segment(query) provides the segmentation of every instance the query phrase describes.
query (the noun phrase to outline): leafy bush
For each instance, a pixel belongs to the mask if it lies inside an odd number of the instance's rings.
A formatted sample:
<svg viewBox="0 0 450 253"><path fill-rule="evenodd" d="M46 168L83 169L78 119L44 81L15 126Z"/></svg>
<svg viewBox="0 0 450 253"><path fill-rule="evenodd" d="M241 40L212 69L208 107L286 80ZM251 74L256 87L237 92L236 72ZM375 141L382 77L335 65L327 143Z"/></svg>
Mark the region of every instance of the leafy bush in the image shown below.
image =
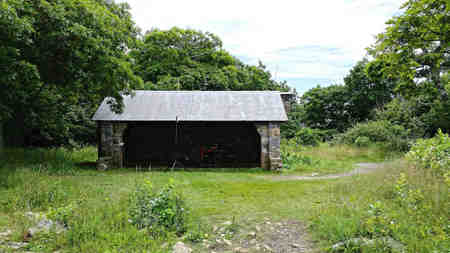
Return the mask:
<svg viewBox="0 0 450 253"><path fill-rule="evenodd" d="M349 129L344 133L337 136L335 141L339 143L352 144L360 145L362 141L366 144L370 142L375 143L381 143L389 149L393 150L404 151L408 150L409 146L408 141L408 131L403 128L402 126L393 124L391 122L384 120L378 121L371 121L364 123L358 123L353 127Z"/></svg>
<svg viewBox="0 0 450 253"><path fill-rule="evenodd" d="M436 136L432 138L428 139L420 139L412 146L411 150L407 153L406 157L420 168L430 170L434 173L437 173L441 175L449 173L450 167L450 138L448 134L444 134L440 129Z"/></svg>
<svg viewBox="0 0 450 253"><path fill-rule="evenodd" d="M321 130L304 127L297 131L295 135L295 139L297 144L304 145L317 146L320 142L322 140L322 136L323 134Z"/></svg>
<svg viewBox="0 0 450 253"><path fill-rule="evenodd" d="M152 185L150 181L145 181L145 183L138 185L131 199L131 205L129 213L130 217L130 222L135 225L140 229L147 228L153 231L158 231L162 228L178 234L183 234L186 230L186 225L187 209L182 197L175 189L175 184L171 182L165 186L159 192L154 193Z"/></svg>
<svg viewBox="0 0 450 253"><path fill-rule="evenodd" d="M359 147L365 147L369 146L371 142L369 137L365 136L362 136L358 137L355 141L355 145Z"/></svg>

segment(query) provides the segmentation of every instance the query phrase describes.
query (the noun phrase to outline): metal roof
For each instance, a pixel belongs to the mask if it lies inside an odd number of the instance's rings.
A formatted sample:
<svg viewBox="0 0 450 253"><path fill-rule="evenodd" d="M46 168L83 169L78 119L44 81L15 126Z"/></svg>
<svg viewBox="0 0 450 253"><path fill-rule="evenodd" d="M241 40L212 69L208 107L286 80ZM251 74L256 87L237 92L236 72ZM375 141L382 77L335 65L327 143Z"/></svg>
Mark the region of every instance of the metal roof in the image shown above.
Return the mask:
<svg viewBox="0 0 450 253"><path fill-rule="evenodd" d="M175 121L178 119L180 121L288 121L281 97L279 92L271 91L134 91L134 96L124 96L124 106L122 114L113 113L110 109L110 105L106 102L112 98L105 98L92 119L96 121Z"/></svg>

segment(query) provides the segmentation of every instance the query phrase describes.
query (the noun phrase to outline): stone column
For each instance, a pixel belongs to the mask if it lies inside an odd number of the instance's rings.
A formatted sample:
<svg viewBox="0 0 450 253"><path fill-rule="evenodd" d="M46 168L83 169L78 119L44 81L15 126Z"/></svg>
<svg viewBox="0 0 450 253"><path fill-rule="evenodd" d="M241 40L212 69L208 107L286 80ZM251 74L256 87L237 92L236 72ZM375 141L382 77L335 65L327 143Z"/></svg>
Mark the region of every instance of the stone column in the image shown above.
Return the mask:
<svg viewBox="0 0 450 253"><path fill-rule="evenodd" d="M98 152L97 169L101 170L105 170L111 166L111 163L113 151L113 127L112 123L108 122L97 121L98 135Z"/></svg>
<svg viewBox="0 0 450 253"><path fill-rule="evenodd" d="M123 135L125 130L127 126L127 123L113 123L113 131L112 158L112 166L120 168L123 167L124 154L124 144Z"/></svg>
<svg viewBox="0 0 450 253"><path fill-rule="evenodd" d="M278 170L282 168L282 164L280 146L281 139L280 134L280 125L281 124L272 122L268 124L269 140L269 151L270 169L273 170Z"/></svg>
<svg viewBox="0 0 450 253"><path fill-rule="evenodd" d="M258 133L260 137L261 150L260 157L260 164L261 168L268 169L270 169L269 148L269 138L268 127L267 123L255 123L255 126Z"/></svg>

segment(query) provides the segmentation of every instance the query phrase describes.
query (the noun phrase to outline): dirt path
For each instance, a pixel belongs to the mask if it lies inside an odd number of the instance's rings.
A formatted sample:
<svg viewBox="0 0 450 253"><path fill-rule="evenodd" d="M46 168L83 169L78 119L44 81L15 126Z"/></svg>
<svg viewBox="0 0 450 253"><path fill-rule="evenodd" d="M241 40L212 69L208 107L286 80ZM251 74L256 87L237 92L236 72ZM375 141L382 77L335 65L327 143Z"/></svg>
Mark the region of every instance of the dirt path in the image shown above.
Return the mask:
<svg viewBox="0 0 450 253"><path fill-rule="evenodd" d="M354 175L365 174L367 174L373 172L383 167L384 167L384 163L357 163L355 169L349 172L319 176L306 176L286 175L270 176L270 179L277 181L300 180L312 180L333 179L352 176Z"/></svg>

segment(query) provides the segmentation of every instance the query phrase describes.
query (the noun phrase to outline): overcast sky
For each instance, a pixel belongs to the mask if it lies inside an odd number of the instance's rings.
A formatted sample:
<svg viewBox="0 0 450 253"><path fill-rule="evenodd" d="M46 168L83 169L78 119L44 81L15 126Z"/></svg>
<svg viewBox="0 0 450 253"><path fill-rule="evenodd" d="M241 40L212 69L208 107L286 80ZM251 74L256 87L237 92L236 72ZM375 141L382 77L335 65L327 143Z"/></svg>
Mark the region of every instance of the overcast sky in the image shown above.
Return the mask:
<svg viewBox="0 0 450 253"><path fill-rule="evenodd" d="M154 28L169 29L174 26L212 32L220 37L226 50L246 63L256 65L259 59L265 64L277 80L285 80L301 93L319 84L323 86L342 82L343 78L355 63L365 55L365 48L374 43L374 36L384 30L385 22L391 17L399 13L399 8L404 1L398 0L315 0L304 1L298 0L229 0L223 1L205 0L118 0L130 4L135 22L144 31Z"/></svg>

